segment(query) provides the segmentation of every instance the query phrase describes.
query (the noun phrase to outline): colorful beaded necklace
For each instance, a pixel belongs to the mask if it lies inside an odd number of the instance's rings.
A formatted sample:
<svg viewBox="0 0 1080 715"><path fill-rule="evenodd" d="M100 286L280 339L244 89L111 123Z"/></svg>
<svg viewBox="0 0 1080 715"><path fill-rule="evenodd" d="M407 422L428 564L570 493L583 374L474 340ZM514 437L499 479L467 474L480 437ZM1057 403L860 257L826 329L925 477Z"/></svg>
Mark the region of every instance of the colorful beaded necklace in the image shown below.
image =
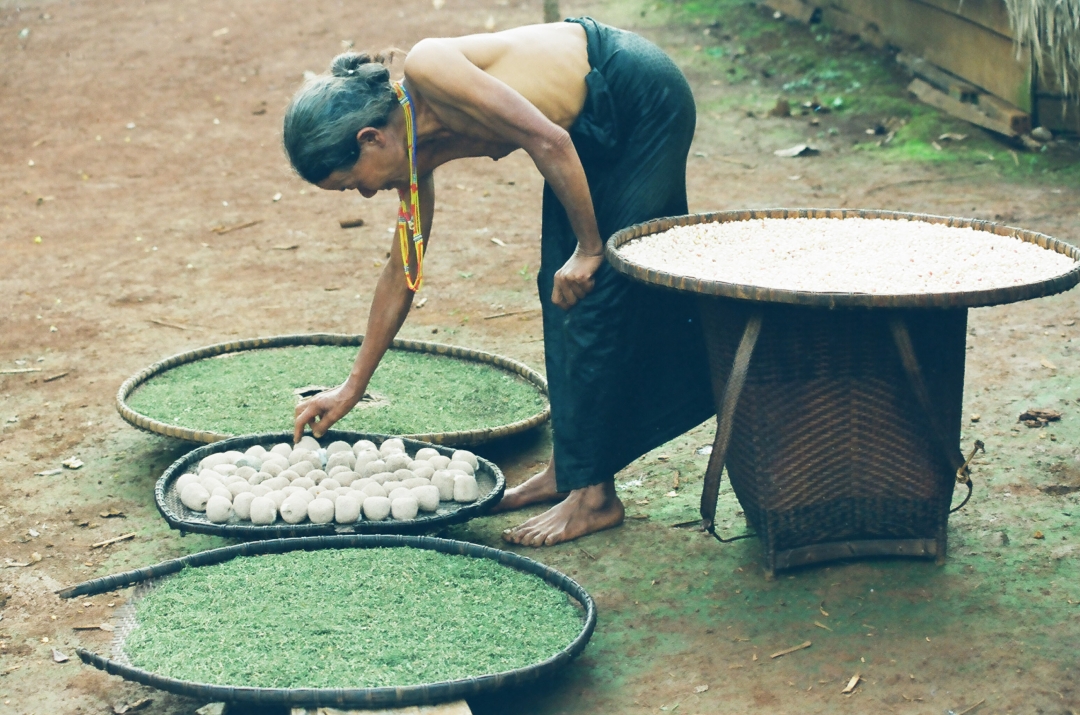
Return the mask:
<svg viewBox="0 0 1080 715"><path fill-rule="evenodd" d="M410 96L402 83L394 82L393 88L403 109L409 159L410 178L409 195L402 189L398 190L400 204L398 218L398 233L407 286L414 293L419 290L423 279L423 267L424 245L419 206L418 183L416 164L416 141L413 110ZM411 230L413 238L413 245L416 258L416 276L414 281L412 275L408 235Z"/></svg>

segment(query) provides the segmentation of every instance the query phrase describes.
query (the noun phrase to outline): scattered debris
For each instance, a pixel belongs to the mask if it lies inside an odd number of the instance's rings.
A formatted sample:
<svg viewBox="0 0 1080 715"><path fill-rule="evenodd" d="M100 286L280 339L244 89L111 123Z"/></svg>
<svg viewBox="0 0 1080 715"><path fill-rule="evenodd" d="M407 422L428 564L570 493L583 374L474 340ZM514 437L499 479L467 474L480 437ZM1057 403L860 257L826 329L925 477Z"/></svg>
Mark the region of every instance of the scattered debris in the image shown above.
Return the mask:
<svg viewBox="0 0 1080 715"><path fill-rule="evenodd" d="M961 134L949 132L941 134L938 138L939 141L957 141L957 142L965 140L968 136L967 134Z"/></svg>
<svg viewBox="0 0 1080 715"><path fill-rule="evenodd" d="M497 318L506 317L517 315L521 315L539 311L538 307L533 309L529 309L497 313L483 317L484 320L488 320Z"/></svg>
<svg viewBox="0 0 1080 715"><path fill-rule="evenodd" d="M832 630L830 627L816 620L812 623L816 626L831 632Z"/></svg>
<svg viewBox="0 0 1080 715"><path fill-rule="evenodd" d="M6 369L0 370L0 375L9 375L31 373L40 372L43 370L40 368L15 368L13 369Z"/></svg>
<svg viewBox="0 0 1080 715"><path fill-rule="evenodd" d="M67 662L71 659L68 656L55 648L51 649L52 656L52 660L57 663L62 663Z"/></svg>
<svg viewBox="0 0 1080 715"><path fill-rule="evenodd" d="M299 244L292 244L290 245L283 245L273 246L271 250L278 250L285 251L294 250L299 248Z"/></svg>
<svg viewBox="0 0 1080 715"><path fill-rule="evenodd" d="M213 234L222 235L235 231L254 226L262 222L262 219L259 219L227 227L219 225L210 229Z"/></svg>
<svg viewBox="0 0 1080 715"><path fill-rule="evenodd" d="M769 110L768 115L774 117L791 117L791 106L789 101L783 98L779 98L773 108Z"/></svg>
<svg viewBox="0 0 1080 715"><path fill-rule="evenodd" d="M853 693L861 680L861 675L857 673L851 677L847 684L842 690L842 694L848 695Z"/></svg>
<svg viewBox="0 0 1080 715"><path fill-rule="evenodd" d="M173 323L166 321L154 319L148 319L148 322L165 327L167 327L184 331L188 330L189 328L179 324Z"/></svg>
<svg viewBox="0 0 1080 715"><path fill-rule="evenodd" d="M117 537L100 542L92 544L90 548L101 548L116 543L134 538L136 535L135 531Z"/></svg>
<svg viewBox="0 0 1080 715"><path fill-rule="evenodd" d="M44 477L55 476L63 473L63 468L55 468L36 472L35 471L34 476L40 476Z"/></svg>
<svg viewBox="0 0 1080 715"><path fill-rule="evenodd" d="M364 219L360 218L353 218L351 219L340 219L339 224L340 228L347 229L361 227L365 225Z"/></svg>
<svg viewBox="0 0 1080 715"><path fill-rule="evenodd" d="M701 455L711 455L713 450L712 445L705 445L695 450L696 454Z"/></svg>
<svg viewBox="0 0 1080 715"><path fill-rule="evenodd" d="M428 301L428 297L424 297L419 299L414 306L417 309L423 308Z"/></svg>
<svg viewBox="0 0 1080 715"><path fill-rule="evenodd" d="M701 693L705 692L709 690L709 684L704 684L695 687L694 690L695 693Z"/></svg>
<svg viewBox="0 0 1080 715"><path fill-rule="evenodd" d="M978 414L974 414L970 416L970 420L972 423L976 423L980 421L982 415Z"/></svg>
<svg viewBox="0 0 1080 715"><path fill-rule="evenodd" d="M1057 366L1047 358L1043 357L1040 361L1040 364L1047 369L1056 370Z"/></svg>
<svg viewBox="0 0 1080 715"><path fill-rule="evenodd" d="M4 568L28 567L31 563L16 562L9 558L5 560Z"/></svg>
<svg viewBox="0 0 1080 715"><path fill-rule="evenodd" d="M78 458L73 456L66 460L62 461L62 467L72 470L76 470L81 468L84 466L84 462Z"/></svg>
<svg viewBox="0 0 1080 715"><path fill-rule="evenodd" d="M1043 540L1045 539L1045 535L1040 531L1035 531L1033 535L1033 539L1034 538L1037 540Z"/></svg>
<svg viewBox="0 0 1080 715"><path fill-rule="evenodd" d="M127 518L124 512L114 509L109 509L109 510L100 512L99 515L102 518Z"/></svg>
<svg viewBox="0 0 1080 715"><path fill-rule="evenodd" d="M1056 410L1045 408L1029 408L1018 417L1018 421L1030 428L1040 428L1051 422L1055 422L1060 420L1063 414L1062 412Z"/></svg>
<svg viewBox="0 0 1080 715"><path fill-rule="evenodd" d="M1053 135L1051 131L1041 126L1035 128L1030 132L1030 136L1038 142L1045 143L1053 140Z"/></svg>
<svg viewBox="0 0 1080 715"><path fill-rule="evenodd" d="M501 247L505 247L507 244L503 241L500 239L496 238L492 238L491 241L494 244Z"/></svg>
<svg viewBox="0 0 1080 715"><path fill-rule="evenodd" d="M773 152L775 156L786 158L792 158L808 156L816 156L821 152L817 149L805 144L799 144L787 149L777 150Z"/></svg>
<svg viewBox="0 0 1080 715"><path fill-rule="evenodd" d="M811 641L806 641L798 645L773 653L769 658L774 659L785 656L792 653L811 647L812 643Z"/></svg>
<svg viewBox="0 0 1080 715"><path fill-rule="evenodd" d="M60 379L70 374L70 371L66 371L61 373L47 377L43 379L43 383L47 383L55 381Z"/></svg>
<svg viewBox="0 0 1080 715"><path fill-rule="evenodd" d="M114 628L111 624L105 623L99 624L78 625L72 627L74 631L87 631L100 630L110 632L114 630Z"/></svg>
<svg viewBox="0 0 1080 715"><path fill-rule="evenodd" d="M150 698L143 698L130 704L126 703L114 705L112 709L115 715L123 715L143 709L148 706L154 701Z"/></svg>
<svg viewBox="0 0 1080 715"><path fill-rule="evenodd" d="M955 712L951 710L948 711L949 715L968 715L984 703L985 703L985 699L982 699L977 702L971 706L959 712Z"/></svg>

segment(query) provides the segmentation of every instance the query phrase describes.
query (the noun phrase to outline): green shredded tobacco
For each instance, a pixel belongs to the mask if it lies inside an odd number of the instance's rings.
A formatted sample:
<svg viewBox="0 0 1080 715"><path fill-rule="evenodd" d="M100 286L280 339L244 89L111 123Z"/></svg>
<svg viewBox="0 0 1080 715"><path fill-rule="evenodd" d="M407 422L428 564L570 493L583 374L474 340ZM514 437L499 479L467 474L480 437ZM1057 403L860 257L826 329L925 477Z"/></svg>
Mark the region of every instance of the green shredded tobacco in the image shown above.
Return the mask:
<svg viewBox="0 0 1080 715"><path fill-rule="evenodd" d="M354 688L413 685L481 676L539 663L566 648L583 628L581 609L563 592L532 576L488 560L404 547L307 551L237 558L221 564L185 570L165 580L136 604L138 626L128 637L123 649L133 665L161 675L208 684L278 688Z"/></svg>
<svg viewBox="0 0 1080 715"><path fill-rule="evenodd" d="M292 430L297 388L315 385L330 387L345 381L356 355L357 348L329 346L304 346L249 351L200 360L170 369L141 385L128 399L129 406L136 411L166 424L233 435ZM412 434L492 428L530 417L543 409L547 401L535 386L520 377L489 365L429 354L392 350L385 355L367 390L374 401L362 403L336 425L340 429L388 434Z"/></svg>

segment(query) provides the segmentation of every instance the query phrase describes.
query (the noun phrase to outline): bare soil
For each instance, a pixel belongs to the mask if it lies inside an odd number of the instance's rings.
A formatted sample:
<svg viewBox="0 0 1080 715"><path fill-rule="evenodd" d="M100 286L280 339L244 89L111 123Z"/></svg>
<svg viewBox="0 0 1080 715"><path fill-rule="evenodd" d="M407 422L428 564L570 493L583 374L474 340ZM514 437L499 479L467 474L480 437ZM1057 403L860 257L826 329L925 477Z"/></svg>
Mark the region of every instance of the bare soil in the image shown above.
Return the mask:
<svg viewBox="0 0 1080 715"><path fill-rule="evenodd" d="M0 713L99 713L150 696L149 713L190 713L203 704L133 685L79 664L73 649L108 650L109 634L72 627L105 622L126 594L62 602L53 592L66 585L226 543L169 532L153 507L152 486L162 469L188 447L131 429L113 410L114 395L125 377L167 355L230 338L300 332L363 332L371 292L390 243L396 207L390 194L370 200L310 188L291 173L279 145L281 111L307 70L320 71L350 42L359 48L407 47L425 36L462 34L538 21L541 1L448 0L440 10L429 0L282 3L106 0L0 2L0 370L36 369L0 378ZM964 441L986 440L975 499L951 521L951 558L945 567L913 561L871 561L814 568L765 582L755 541L723 545L674 524L694 518L709 424L642 458L618 476L630 518L622 528L531 555L573 575L598 598L601 625L585 654L552 683L475 701L476 712L558 713L695 712L961 712L981 701L980 713L1080 713L1076 645L1080 636L1080 470L1075 295L1067 295L971 312ZM1022 179L999 169L1012 148L1002 144L987 161L960 168L854 149L868 127L866 117L774 118L765 115L777 87L734 85L701 58L701 29L637 0L563 2L564 15L586 14L643 32L677 58L693 84L701 111L689 172L691 210L805 205L896 209L997 219L1075 242L1080 238L1080 190L1049 173ZM499 352L543 368L539 313L535 291L542 179L519 151L499 162L463 160L437 172L437 214L422 307L411 314L402 334ZM544 431L487 449L517 483L545 459L551 439ZM523 515L511 513L455 528L451 535L491 544ZM1040 430L1016 425L1016 416L1028 407L1060 408L1064 419ZM772 153L810 137L823 151L814 158L780 159ZM742 531L737 502L725 488L720 509L727 534ZM807 639L813 647L773 660L769 655ZM74 455L86 466L39 477ZM136 538L101 549L91 545L131 531ZM856 672L863 679L850 697L839 692ZM363 217L364 227L341 230L338 221ZM53 647L72 659L53 663Z"/></svg>

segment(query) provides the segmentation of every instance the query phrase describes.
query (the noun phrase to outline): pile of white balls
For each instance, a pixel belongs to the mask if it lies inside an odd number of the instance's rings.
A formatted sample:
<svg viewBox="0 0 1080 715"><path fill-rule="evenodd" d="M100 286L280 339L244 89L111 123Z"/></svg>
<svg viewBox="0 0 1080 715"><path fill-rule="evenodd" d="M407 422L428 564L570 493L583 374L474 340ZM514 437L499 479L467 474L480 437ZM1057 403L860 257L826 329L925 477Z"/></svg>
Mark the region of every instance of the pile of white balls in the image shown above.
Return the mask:
<svg viewBox="0 0 1080 715"><path fill-rule="evenodd" d="M271 525L280 520L292 525L303 522L353 524L363 518L374 521L415 519L419 512L436 513L441 502L474 503L480 496L475 475L479 465L475 454L459 449L450 458L431 448L421 448L411 457L400 439L390 438L378 446L365 439L350 445L342 440L331 443L324 450L314 438L307 436L296 445L278 444L269 449L256 445L243 452L229 451L209 455L199 463L197 472L181 475L173 485L185 507L204 514L212 523L226 523L235 518L257 525Z"/></svg>

